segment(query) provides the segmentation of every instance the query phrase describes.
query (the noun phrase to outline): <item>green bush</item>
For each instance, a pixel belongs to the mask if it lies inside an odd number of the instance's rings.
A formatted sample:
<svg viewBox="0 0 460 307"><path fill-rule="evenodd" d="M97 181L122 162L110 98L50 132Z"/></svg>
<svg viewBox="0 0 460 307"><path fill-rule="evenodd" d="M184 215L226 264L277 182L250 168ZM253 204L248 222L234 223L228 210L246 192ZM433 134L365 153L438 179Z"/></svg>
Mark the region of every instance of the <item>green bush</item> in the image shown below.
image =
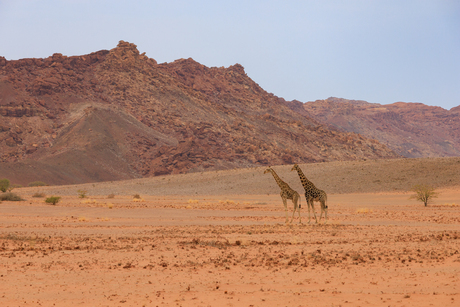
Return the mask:
<svg viewBox="0 0 460 307"><path fill-rule="evenodd" d="M426 185L415 185L411 190L417 194L410 196L410 199L415 199L415 200L423 202L426 207L428 203L432 201L432 199L438 197L439 193L435 191L435 190L432 186Z"/></svg>
<svg viewBox="0 0 460 307"><path fill-rule="evenodd" d="M49 204L55 205L60 201L61 197L53 196L50 197L45 200L46 203L51 203Z"/></svg>
<svg viewBox="0 0 460 307"><path fill-rule="evenodd" d="M20 201L25 200L18 195L14 193L9 192L7 193L0 194L0 201Z"/></svg>
<svg viewBox="0 0 460 307"><path fill-rule="evenodd" d="M79 198L86 198L87 191L85 190L77 190L78 194L79 194Z"/></svg>
<svg viewBox="0 0 460 307"><path fill-rule="evenodd" d="M11 182L7 179L0 179L0 191L4 192L4 193L8 190L10 183Z"/></svg>
<svg viewBox="0 0 460 307"><path fill-rule="evenodd" d="M49 185L41 181L33 181L35 182L31 182L27 185L30 187L46 186L47 186Z"/></svg>

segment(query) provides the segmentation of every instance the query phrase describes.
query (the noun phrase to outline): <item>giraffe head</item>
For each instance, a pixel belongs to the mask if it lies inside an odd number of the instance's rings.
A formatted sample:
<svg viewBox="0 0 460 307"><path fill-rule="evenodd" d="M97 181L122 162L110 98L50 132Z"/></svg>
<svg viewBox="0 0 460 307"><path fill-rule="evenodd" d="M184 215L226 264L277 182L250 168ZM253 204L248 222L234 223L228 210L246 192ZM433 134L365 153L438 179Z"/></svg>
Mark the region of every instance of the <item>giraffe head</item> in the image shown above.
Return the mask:
<svg viewBox="0 0 460 307"><path fill-rule="evenodd" d="M296 164L292 167L291 171L298 170L299 168L300 167Z"/></svg>
<svg viewBox="0 0 460 307"><path fill-rule="evenodd" d="M271 167L267 168L264 172L264 174L268 173L272 171Z"/></svg>

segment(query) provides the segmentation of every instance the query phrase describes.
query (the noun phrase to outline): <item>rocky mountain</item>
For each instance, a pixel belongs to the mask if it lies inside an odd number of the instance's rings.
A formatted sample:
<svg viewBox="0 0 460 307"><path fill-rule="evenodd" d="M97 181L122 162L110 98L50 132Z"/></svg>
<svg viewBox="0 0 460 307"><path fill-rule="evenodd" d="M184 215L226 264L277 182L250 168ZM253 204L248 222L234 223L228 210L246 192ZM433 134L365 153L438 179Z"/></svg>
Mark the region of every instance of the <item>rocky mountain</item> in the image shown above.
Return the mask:
<svg viewBox="0 0 460 307"><path fill-rule="evenodd" d="M65 184L126 179L149 176L266 165L342 160L393 158L399 156L381 143L352 132L345 132L326 126L308 116L301 102L285 100L267 92L247 76L242 66L238 64L226 68L206 67L189 58L161 64L138 51L136 45L121 40L116 48L79 56L66 56L56 54L44 59L33 58L9 61L0 56L0 177L5 177L18 184L25 184L37 180L53 184Z"/></svg>
<svg viewBox="0 0 460 307"><path fill-rule="evenodd" d="M325 100L320 100L305 103L303 107L309 115L323 124L332 126L343 131L358 133L368 138L375 139L386 145L400 155L413 158L418 157L437 157L460 156L460 106L447 110L440 107L430 106L419 103L407 103L399 102L387 105L376 104L363 101L349 100L331 97Z"/></svg>

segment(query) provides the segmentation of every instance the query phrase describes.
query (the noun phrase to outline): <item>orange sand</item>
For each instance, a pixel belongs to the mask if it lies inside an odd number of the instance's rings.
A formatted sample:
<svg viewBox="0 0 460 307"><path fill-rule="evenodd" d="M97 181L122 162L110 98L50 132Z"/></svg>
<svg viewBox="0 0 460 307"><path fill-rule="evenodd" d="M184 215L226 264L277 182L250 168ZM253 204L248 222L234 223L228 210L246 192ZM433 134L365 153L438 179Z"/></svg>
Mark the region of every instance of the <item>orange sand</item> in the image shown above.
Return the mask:
<svg viewBox="0 0 460 307"><path fill-rule="evenodd" d="M42 198L26 197L27 201L0 203L0 306L460 306L460 189L444 190L434 204L427 207L408 199L409 193L347 194L329 196L329 220L327 224L308 224L308 211L303 202L301 226L296 219L292 225L284 225L284 211L279 195L199 196L142 196L144 200L136 202L129 196L117 196L112 199L102 196L85 199L66 196L55 206L45 204ZM319 218L319 205L315 206Z"/></svg>

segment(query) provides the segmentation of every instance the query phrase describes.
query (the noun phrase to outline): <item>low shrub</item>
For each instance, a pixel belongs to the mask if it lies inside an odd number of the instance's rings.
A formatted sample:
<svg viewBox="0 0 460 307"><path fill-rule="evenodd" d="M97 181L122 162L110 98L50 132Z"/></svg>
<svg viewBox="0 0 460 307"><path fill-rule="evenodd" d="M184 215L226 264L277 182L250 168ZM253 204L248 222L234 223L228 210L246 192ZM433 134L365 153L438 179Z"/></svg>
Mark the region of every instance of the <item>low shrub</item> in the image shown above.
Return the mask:
<svg viewBox="0 0 460 307"><path fill-rule="evenodd" d="M55 205L60 201L61 197L53 196L50 197L45 200L46 203L51 203L49 204Z"/></svg>
<svg viewBox="0 0 460 307"><path fill-rule="evenodd" d="M46 196L45 193L41 192L37 192L33 194L32 197L37 198L42 198Z"/></svg>
<svg viewBox="0 0 460 307"><path fill-rule="evenodd" d="M77 190L78 194L79 194L79 198L85 198L87 193L87 191L85 190Z"/></svg>
<svg viewBox="0 0 460 307"><path fill-rule="evenodd" d="M9 192L7 193L0 194L0 201L22 201L25 199L23 199L18 195L14 193Z"/></svg>
<svg viewBox="0 0 460 307"><path fill-rule="evenodd" d="M4 193L8 190L10 183L11 182L7 179L0 179L0 191L4 192Z"/></svg>
<svg viewBox="0 0 460 307"><path fill-rule="evenodd" d="M108 195L109 200L110 199L115 198L115 194L112 193Z"/></svg>

